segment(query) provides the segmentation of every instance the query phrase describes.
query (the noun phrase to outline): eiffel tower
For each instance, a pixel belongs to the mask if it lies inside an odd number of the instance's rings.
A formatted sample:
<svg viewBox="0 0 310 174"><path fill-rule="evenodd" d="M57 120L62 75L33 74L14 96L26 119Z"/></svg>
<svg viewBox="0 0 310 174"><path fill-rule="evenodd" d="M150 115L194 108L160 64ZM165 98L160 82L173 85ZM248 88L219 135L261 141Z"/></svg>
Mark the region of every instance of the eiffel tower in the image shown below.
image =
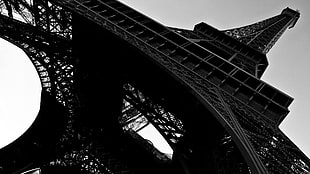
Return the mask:
<svg viewBox="0 0 310 174"><path fill-rule="evenodd" d="M0 22L0 37L21 48L28 56L38 72L42 86L41 106L40 111L33 125L17 140L0 150L0 174L27 174L72 173L103 174L160 173L196 174L209 173L225 174L238 173L276 174L293 173L310 173L310 161L278 127L281 122L289 112L288 107L294 99L264 82L260 78L268 65L266 54L285 31L294 26L301 14L287 7L280 14L260 22L239 28L221 31L205 23L199 23L191 30L167 27L157 22L116 0L0 0L1 11ZM170 156L159 151L154 145L139 134L139 131L150 125L154 126L174 151Z"/></svg>

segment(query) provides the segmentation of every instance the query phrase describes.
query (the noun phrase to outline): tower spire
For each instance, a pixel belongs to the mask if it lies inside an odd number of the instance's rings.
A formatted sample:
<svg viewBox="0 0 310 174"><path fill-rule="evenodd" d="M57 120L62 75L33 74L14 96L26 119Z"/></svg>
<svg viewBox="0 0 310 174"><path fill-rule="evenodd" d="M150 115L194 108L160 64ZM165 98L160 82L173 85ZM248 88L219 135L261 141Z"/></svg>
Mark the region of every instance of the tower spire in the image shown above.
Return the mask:
<svg viewBox="0 0 310 174"><path fill-rule="evenodd" d="M237 28L222 31L226 34L236 39L265 54L269 51L278 39L279 39L286 29L289 29L295 26L296 23L300 16L299 10L293 10L287 7L278 15L264 20L253 24Z"/></svg>

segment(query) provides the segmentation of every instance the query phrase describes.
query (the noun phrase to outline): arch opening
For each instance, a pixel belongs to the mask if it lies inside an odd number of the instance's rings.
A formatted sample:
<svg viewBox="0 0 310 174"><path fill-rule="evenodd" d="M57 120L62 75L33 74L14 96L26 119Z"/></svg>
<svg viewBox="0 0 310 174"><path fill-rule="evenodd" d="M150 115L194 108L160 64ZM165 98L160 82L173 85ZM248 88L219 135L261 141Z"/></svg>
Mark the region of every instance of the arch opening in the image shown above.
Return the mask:
<svg viewBox="0 0 310 174"><path fill-rule="evenodd" d="M5 40L0 39L0 52L1 56L0 61L0 79L1 83L0 88L0 149L8 145L14 141L22 135L32 124L37 116L40 108L41 90L41 83L38 74L29 58L21 49Z"/></svg>
<svg viewBox="0 0 310 174"><path fill-rule="evenodd" d="M183 136L182 133L178 133L178 131L183 132L183 123L179 120L171 113L158 103L154 103L151 100L135 87L128 83L123 85L124 94L122 110L122 114L119 118L119 122L123 128L124 132L129 134L135 139L140 142L144 142L144 148L148 148L159 160L166 161L172 160L173 154L172 143L177 143L178 139ZM167 137L170 140L167 143Z"/></svg>

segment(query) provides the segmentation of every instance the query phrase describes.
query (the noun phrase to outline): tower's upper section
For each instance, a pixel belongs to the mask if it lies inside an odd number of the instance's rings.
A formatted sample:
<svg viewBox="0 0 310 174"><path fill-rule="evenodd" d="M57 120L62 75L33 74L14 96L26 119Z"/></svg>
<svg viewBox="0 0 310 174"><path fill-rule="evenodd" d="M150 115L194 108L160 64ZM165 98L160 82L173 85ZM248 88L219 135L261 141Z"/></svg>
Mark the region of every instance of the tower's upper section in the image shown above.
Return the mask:
<svg viewBox="0 0 310 174"><path fill-rule="evenodd" d="M253 24L238 28L220 31L213 27L203 22L195 25L194 30L188 30L172 28L180 34L203 47L208 50L212 50L213 52L247 72L259 78L263 75L268 65L266 54L280 37L286 29L294 27L300 15L298 11L293 10L289 8L285 8L280 14Z"/></svg>
<svg viewBox="0 0 310 174"><path fill-rule="evenodd" d="M287 8L282 11L282 13L278 15L264 20L256 23L238 28L231 29L223 31L224 33L236 39L265 54L270 50L275 43L281 36L287 28L293 28L297 21L300 16L300 12Z"/></svg>

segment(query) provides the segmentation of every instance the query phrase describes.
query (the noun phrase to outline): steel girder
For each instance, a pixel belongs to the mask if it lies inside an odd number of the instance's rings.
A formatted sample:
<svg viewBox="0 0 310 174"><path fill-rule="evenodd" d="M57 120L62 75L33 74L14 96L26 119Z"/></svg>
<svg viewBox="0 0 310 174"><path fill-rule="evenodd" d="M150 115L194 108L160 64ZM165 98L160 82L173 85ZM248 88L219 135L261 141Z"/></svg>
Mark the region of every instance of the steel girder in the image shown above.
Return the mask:
<svg viewBox="0 0 310 174"><path fill-rule="evenodd" d="M243 44L235 40L231 39L227 39L229 36L225 38L223 33L220 32L216 29L204 23L200 23L195 26L194 30L190 30L175 28L171 28L171 29L192 41L198 44L208 50L210 49L210 45L212 46L214 51L221 50L218 55L225 59L229 61L238 67L251 74L259 78L262 76L265 70L268 65L267 59L265 55L261 54L253 48L250 47L239 46ZM202 27L208 28L207 31L209 32L200 31ZM241 51L240 47L243 49Z"/></svg>

